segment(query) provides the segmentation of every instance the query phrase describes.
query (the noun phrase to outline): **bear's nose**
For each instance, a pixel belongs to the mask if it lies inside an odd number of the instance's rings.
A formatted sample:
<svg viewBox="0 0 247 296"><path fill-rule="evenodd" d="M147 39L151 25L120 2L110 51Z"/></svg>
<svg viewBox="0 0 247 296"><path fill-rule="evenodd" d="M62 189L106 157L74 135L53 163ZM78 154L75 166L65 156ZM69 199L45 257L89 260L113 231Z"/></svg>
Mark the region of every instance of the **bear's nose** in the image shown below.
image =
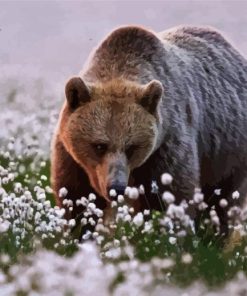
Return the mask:
<svg viewBox="0 0 247 296"><path fill-rule="evenodd" d="M126 186L125 184L118 183L114 183L112 184L107 187L107 191L108 193L110 198L112 199L116 199L118 195L124 195ZM111 190L115 190L116 192L116 196L114 196L110 195L110 192Z"/></svg>

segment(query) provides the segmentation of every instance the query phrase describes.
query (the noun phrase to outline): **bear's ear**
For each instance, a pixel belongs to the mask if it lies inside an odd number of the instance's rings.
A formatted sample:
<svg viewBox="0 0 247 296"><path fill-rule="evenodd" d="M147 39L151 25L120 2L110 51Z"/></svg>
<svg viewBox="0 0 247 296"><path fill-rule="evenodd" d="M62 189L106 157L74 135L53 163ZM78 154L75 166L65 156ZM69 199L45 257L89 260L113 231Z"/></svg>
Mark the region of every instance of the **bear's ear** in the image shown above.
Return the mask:
<svg viewBox="0 0 247 296"><path fill-rule="evenodd" d="M73 77L75 78L71 78L67 83L65 88L65 92L69 108L72 110L74 110L82 104L90 101L90 92L88 88L84 82L80 77Z"/></svg>
<svg viewBox="0 0 247 296"><path fill-rule="evenodd" d="M144 88L144 91L141 98L139 100L139 104L143 107L149 112L153 115L155 115L157 107L161 98L163 94L163 87L161 83L157 80L153 80L147 84Z"/></svg>

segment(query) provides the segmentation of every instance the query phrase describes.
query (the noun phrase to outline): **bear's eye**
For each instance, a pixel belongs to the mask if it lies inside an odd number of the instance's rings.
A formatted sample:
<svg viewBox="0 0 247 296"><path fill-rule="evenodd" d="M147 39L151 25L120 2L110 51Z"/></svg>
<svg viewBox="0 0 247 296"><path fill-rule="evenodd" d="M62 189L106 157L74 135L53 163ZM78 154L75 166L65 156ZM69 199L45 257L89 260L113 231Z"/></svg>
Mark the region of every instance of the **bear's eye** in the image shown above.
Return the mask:
<svg viewBox="0 0 247 296"><path fill-rule="evenodd" d="M94 143L92 144L91 144L94 151L98 156L103 156L106 152L108 147L107 144L101 143Z"/></svg>
<svg viewBox="0 0 247 296"><path fill-rule="evenodd" d="M133 156L134 152L138 149L138 145L132 145L128 147L125 151L127 158L129 159Z"/></svg>

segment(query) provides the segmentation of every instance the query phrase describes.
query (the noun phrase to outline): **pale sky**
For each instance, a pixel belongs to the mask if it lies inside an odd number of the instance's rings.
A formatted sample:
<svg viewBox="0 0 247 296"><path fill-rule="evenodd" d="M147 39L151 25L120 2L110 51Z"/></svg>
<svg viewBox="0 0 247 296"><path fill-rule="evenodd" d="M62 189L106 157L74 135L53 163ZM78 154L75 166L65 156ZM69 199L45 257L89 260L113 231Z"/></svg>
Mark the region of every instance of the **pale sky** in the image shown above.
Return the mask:
<svg viewBox="0 0 247 296"><path fill-rule="evenodd" d="M157 31L164 30L173 26L182 24L211 25L223 31L247 57L247 1L0 1L0 67L17 66L22 68L24 72L33 69L39 69L41 76L58 75L66 77L76 74L80 71L91 49L110 31L119 25L134 24L142 25Z"/></svg>

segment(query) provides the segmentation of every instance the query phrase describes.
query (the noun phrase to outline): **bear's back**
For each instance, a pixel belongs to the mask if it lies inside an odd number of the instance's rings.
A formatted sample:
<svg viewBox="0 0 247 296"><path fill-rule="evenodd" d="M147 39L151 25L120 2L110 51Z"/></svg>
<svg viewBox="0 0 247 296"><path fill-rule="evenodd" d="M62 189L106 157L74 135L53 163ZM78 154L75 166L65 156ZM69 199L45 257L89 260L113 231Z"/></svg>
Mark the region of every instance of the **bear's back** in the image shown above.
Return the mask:
<svg viewBox="0 0 247 296"><path fill-rule="evenodd" d="M209 42L220 43L223 45L230 45L222 35L221 33L214 29L210 27L204 27L184 26L177 26L164 31L158 33L158 35L161 39L166 40L175 40L177 41L182 38L186 36L191 38L195 37L203 39L208 41Z"/></svg>
<svg viewBox="0 0 247 296"><path fill-rule="evenodd" d="M165 79L171 83L165 83L170 86L166 91L166 101L170 98L171 101L175 102L180 110L179 114L182 114L182 109L180 105L189 103L192 111L192 115L199 114L195 126L199 133L201 152L209 154L213 160L215 155L218 161L220 153L223 159L224 152L229 153L242 155L246 148L247 142L246 125L247 127L247 61L221 34L212 28L194 27L187 26L185 27L178 27L159 33L158 36L163 41L168 53L165 58L169 71ZM194 105L198 111L193 111ZM167 108L167 102L163 108Z"/></svg>
<svg viewBox="0 0 247 296"><path fill-rule="evenodd" d="M247 82L246 76L247 70L247 61L239 51L235 49L233 45L227 41L227 40L221 33L214 29L209 27L178 26L174 28L158 33L158 37L163 41L165 47L173 46L173 53L182 56L186 56L191 59L198 60L206 68L206 63L207 64L216 68L218 74L231 73L235 72L234 76L237 74L242 84ZM233 83L235 78L231 77Z"/></svg>

